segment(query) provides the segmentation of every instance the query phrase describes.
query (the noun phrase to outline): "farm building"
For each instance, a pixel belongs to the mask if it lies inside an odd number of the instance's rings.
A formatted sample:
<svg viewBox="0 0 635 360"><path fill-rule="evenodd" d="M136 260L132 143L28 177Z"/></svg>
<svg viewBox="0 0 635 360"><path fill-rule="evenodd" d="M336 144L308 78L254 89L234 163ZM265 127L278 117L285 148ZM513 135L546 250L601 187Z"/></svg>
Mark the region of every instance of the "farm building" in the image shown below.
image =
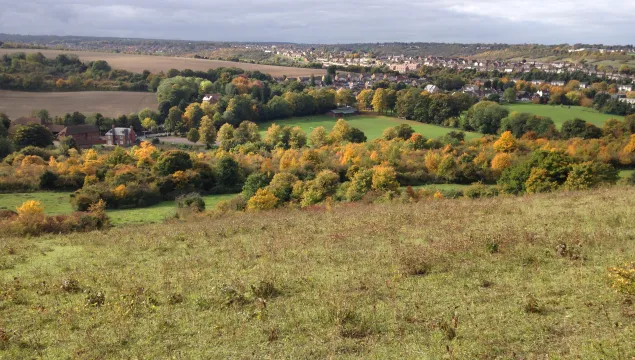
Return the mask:
<svg viewBox="0 0 635 360"><path fill-rule="evenodd" d="M46 127L50 130L53 135L57 135L64 127L63 125L49 124L45 122L39 118L33 117L21 117L12 121L10 126L8 130L9 135L13 135L18 126L21 126L31 124L38 124L42 125Z"/></svg>
<svg viewBox="0 0 635 360"><path fill-rule="evenodd" d="M132 127L129 128L117 127L112 126L114 127L105 134L106 142L107 145L130 146L135 144L136 138L136 134Z"/></svg>
<svg viewBox="0 0 635 360"><path fill-rule="evenodd" d="M100 133L98 128L94 125L85 124L87 125L82 125L70 126L66 127L59 132L58 138L68 136L72 137L80 148L89 148L94 145L103 144L106 142L100 138Z"/></svg>
<svg viewBox="0 0 635 360"><path fill-rule="evenodd" d="M328 112L327 115L333 117L340 117L357 115L358 114L358 110L352 107L346 107L342 108L334 109Z"/></svg>
<svg viewBox="0 0 635 360"><path fill-rule="evenodd" d="M222 94L216 93L212 94L205 94L203 98L203 102L206 102L212 104L212 105L217 103L220 99Z"/></svg>

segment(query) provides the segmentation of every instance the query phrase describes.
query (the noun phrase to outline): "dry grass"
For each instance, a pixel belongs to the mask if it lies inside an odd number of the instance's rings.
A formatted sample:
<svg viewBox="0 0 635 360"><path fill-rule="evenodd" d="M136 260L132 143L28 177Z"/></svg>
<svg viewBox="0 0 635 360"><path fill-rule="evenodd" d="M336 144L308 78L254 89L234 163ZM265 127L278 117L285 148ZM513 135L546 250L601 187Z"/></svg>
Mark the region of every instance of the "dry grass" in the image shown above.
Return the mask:
<svg viewBox="0 0 635 360"><path fill-rule="evenodd" d="M108 232L0 240L0 358L147 358L324 359L328 358L435 359L631 359L635 354L635 306L625 295L615 293L607 284L607 268L633 260L635 245L635 188L613 188L586 192L472 200L445 200L399 205L340 204L331 209L281 210L257 213L214 215L189 222L117 228ZM562 244L579 256L562 256Z"/></svg>
<svg viewBox="0 0 635 360"><path fill-rule="evenodd" d="M180 70L189 69L197 71L204 71L221 67L235 67L251 71L258 70L276 77L284 75L291 77L316 75L322 76L326 71L319 69L314 69L287 67L242 63L225 61L161 56L139 55L128 54L106 53L83 51L40 50L26 49L0 49L0 56L10 53L20 52L40 52L49 57L54 57L61 53L76 54L85 62L99 60L105 60L115 69L121 69L133 72L139 73L146 70L153 72L167 71L172 68Z"/></svg>
<svg viewBox="0 0 635 360"><path fill-rule="evenodd" d="M95 91L73 92L38 93L0 90L0 112L7 114L11 118L17 118L21 116L29 116L33 110L47 109L51 116L62 115L76 111L86 114L97 113L110 117L137 112L145 108L156 109L158 105L156 94L145 92L119 92Z"/></svg>

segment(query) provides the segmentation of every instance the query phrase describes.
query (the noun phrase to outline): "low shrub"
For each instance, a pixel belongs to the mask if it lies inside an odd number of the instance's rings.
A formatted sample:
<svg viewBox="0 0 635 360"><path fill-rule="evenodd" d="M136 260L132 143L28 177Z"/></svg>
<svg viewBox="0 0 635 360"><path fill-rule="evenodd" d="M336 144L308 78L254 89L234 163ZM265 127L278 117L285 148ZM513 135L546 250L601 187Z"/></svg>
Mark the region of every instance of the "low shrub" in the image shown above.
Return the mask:
<svg viewBox="0 0 635 360"><path fill-rule="evenodd" d="M0 234L13 235L30 235L35 236L47 233L59 234L60 233L85 232L107 228L110 224L108 217L103 213L96 213L78 212L68 215L61 215L49 216L42 213L34 212L30 212L10 217L0 221Z"/></svg>
<svg viewBox="0 0 635 360"><path fill-rule="evenodd" d="M196 193L192 193L183 195L176 198L176 204L178 209L186 209L191 210L197 212L203 212L205 209L205 203L203 199L200 194Z"/></svg>
<svg viewBox="0 0 635 360"><path fill-rule="evenodd" d="M247 201L242 195L238 195L228 200L222 201L217 204L216 209L222 212L231 211L242 211L246 209L247 205Z"/></svg>
<svg viewBox="0 0 635 360"><path fill-rule="evenodd" d="M145 207L153 205L163 200L161 194L156 186L141 185L135 184L121 185L116 188L112 189L106 184L100 183L82 188L71 195L71 202L74 208L78 211L87 211L92 204L102 200L106 203L107 208L113 209L122 208L126 208Z"/></svg>

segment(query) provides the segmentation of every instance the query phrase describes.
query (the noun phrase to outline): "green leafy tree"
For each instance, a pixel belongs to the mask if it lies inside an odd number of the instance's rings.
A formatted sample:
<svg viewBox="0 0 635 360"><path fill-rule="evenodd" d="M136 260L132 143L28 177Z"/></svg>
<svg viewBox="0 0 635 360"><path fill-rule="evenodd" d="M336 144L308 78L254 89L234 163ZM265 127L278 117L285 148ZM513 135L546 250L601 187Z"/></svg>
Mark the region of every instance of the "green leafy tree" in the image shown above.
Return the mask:
<svg viewBox="0 0 635 360"><path fill-rule="evenodd" d="M177 130L180 125L183 113L177 106L173 106L169 111L168 116L165 121L164 125L165 131L166 129L169 133L170 132Z"/></svg>
<svg viewBox="0 0 635 360"><path fill-rule="evenodd" d="M46 147L53 144L53 136L49 129L39 124L30 124L22 126L18 126L13 137L13 142L17 148L22 148L27 146Z"/></svg>
<svg viewBox="0 0 635 360"><path fill-rule="evenodd" d="M268 176L260 172L256 172L249 175L246 179L242 190L242 194L244 198L248 199L256 194L257 190L262 189L268 186L271 180Z"/></svg>
<svg viewBox="0 0 635 360"><path fill-rule="evenodd" d="M173 174L177 171L184 171L192 168L193 164L191 159L188 153L183 151L177 150L170 150L159 157L155 165L155 169L157 173L164 176Z"/></svg>
<svg viewBox="0 0 635 360"><path fill-rule="evenodd" d="M186 137L188 141L194 142L195 143L199 141L200 137L199 131L195 128L193 128L189 130Z"/></svg>
<svg viewBox="0 0 635 360"><path fill-rule="evenodd" d="M511 87L505 90L503 94L503 100L509 103L512 103L516 102L517 94L515 88Z"/></svg>
<svg viewBox="0 0 635 360"><path fill-rule="evenodd" d="M216 175L217 183L216 192L221 193L234 193L241 190L243 185L243 177L242 177L239 164L231 157L225 156L219 160L216 166Z"/></svg>
<svg viewBox="0 0 635 360"><path fill-rule="evenodd" d="M473 130L487 134L495 134L499 129L501 122L501 120L508 116L509 111L505 108L496 103L488 101L481 101L470 108L466 116L466 124L468 128L465 130Z"/></svg>

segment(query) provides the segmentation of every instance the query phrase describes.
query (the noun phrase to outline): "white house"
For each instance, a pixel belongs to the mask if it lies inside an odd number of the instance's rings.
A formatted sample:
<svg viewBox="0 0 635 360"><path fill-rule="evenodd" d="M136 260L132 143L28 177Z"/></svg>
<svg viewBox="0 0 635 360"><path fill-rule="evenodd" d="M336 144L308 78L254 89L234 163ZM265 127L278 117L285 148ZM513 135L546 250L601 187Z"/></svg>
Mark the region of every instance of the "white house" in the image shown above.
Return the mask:
<svg viewBox="0 0 635 360"><path fill-rule="evenodd" d="M618 85L618 91L623 92L628 92L632 91L633 86L631 85Z"/></svg>
<svg viewBox="0 0 635 360"><path fill-rule="evenodd" d="M425 87L424 90L430 93L436 93L440 91L440 90L437 86L430 84Z"/></svg>

